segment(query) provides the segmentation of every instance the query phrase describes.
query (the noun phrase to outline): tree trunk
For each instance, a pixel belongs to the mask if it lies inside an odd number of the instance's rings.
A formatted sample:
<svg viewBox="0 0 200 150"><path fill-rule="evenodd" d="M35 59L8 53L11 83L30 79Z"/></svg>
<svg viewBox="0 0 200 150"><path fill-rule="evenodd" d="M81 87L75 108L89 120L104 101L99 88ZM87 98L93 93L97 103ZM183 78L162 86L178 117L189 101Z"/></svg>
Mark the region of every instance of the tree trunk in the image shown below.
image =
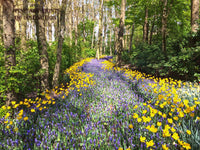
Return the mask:
<svg viewBox="0 0 200 150"><path fill-rule="evenodd" d="M3 11L3 39L5 51L5 60L6 76L6 80L11 76L10 71L16 64L15 47L15 27L14 10L14 5L13 0L4 0L2 1ZM12 87L8 87L6 94L7 98L6 103L7 106L11 104L9 103L14 100L16 100L16 95L14 90Z"/></svg>
<svg viewBox="0 0 200 150"><path fill-rule="evenodd" d="M162 50L164 53L166 57L166 37L167 23L167 14L168 16L167 11L167 0L163 0L163 6L162 21L162 30L161 28L162 36Z"/></svg>
<svg viewBox="0 0 200 150"><path fill-rule="evenodd" d="M92 41L91 45L91 49L94 48L94 44L95 30L95 20L96 22L95 15L94 2L94 0L92 0L91 8L92 10L92 18L94 22L93 28Z"/></svg>
<svg viewBox="0 0 200 150"><path fill-rule="evenodd" d="M85 11L84 0L82 0L82 16L83 30L83 42L85 43L86 34L85 31Z"/></svg>
<svg viewBox="0 0 200 150"><path fill-rule="evenodd" d="M48 12L48 41L51 42L52 42L52 20L50 19L51 13L52 12ZM48 9L50 10L52 7L50 0L48 3Z"/></svg>
<svg viewBox="0 0 200 150"><path fill-rule="evenodd" d="M44 91L45 89L49 89L49 65L48 58L47 47L47 43L45 33L45 24L43 19L35 19L36 28L36 32L38 47L40 58L40 60L41 68L44 72L41 77L41 81L42 89L40 90ZM40 17L38 16L44 16L43 10L44 2L43 0L35 0L35 9L36 9L35 13L35 17L38 18Z"/></svg>
<svg viewBox="0 0 200 150"><path fill-rule="evenodd" d="M199 27L199 25L197 21L199 20L199 0L191 0L191 31L193 32L197 32L197 31Z"/></svg>
<svg viewBox="0 0 200 150"><path fill-rule="evenodd" d="M104 0L99 0L100 2L100 4L99 11L100 9L99 14L99 28L98 37L98 41L97 56L98 61L99 59L99 58L102 54L102 25L103 11L103 4Z"/></svg>
<svg viewBox="0 0 200 150"><path fill-rule="evenodd" d="M151 46L152 42L152 39L153 33L155 22L155 16L153 16L153 20L151 28L150 35L149 43Z"/></svg>
<svg viewBox="0 0 200 150"><path fill-rule="evenodd" d="M143 32L143 42L148 42L148 9L149 8L145 7L145 18Z"/></svg>
<svg viewBox="0 0 200 150"><path fill-rule="evenodd" d="M126 0L122 0L121 3L121 13L120 18L119 31L118 36L117 47L117 51L116 64L119 68L120 67L122 62L121 54L123 50L123 36L124 32L125 16Z"/></svg>
<svg viewBox="0 0 200 150"><path fill-rule="evenodd" d="M109 13L110 23L109 29L110 27L110 46L109 44L110 52L111 57L112 55L112 9L109 9Z"/></svg>
<svg viewBox="0 0 200 150"><path fill-rule="evenodd" d="M3 7L2 0L0 0L0 5L1 3L0 8L0 44L4 43L3 42Z"/></svg>
<svg viewBox="0 0 200 150"><path fill-rule="evenodd" d="M130 39L129 52L132 52L132 43L134 32L134 24L133 22L131 33Z"/></svg>
<svg viewBox="0 0 200 150"><path fill-rule="evenodd" d="M75 11L76 9L75 14L76 18L75 29L75 44L77 47L78 41L78 17L79 19L78 14L79 14L78 7L78 2L76 1L74 2L75 6ZM77 56L77 50L76 52L76 56ZM76 58L77 58L78 57L76 57Z"/></svg>
<svg viewBox="0 0 200 150"><path fill-rule="evenodd" d="M107 25L107 16L106 18L107 15L107 11L105 11L106 13L104 16L105 16L104 19L104 38L103 51L104 55L106 51L106 44L107 46L106 41L106 37L107 33L106 35Z"/></svg>
<svg viewBox="0 0 200 150"><path fill-rule="evenodd" d="M54 71L53 79L52 83L53 87L54 88L59 85L59 80L58 80L59 78L60 68L62 56L61 53L62 55L62 47L64 39L65 27L65 20L66 4L66 0L62 0L62 3L60 11L60 23L58 35L58 42L57 53L57 57L55 66Z"/></svg>
<svg viewBox="0 0 200 150"><path fill-rule="evenodd" d="M26 35L27 21L25 18L27 14L28 16L28 0L23 0L23 9L22 13L21 26L21 47L23 51L26 51L26 39L27 41Z"/></svg>

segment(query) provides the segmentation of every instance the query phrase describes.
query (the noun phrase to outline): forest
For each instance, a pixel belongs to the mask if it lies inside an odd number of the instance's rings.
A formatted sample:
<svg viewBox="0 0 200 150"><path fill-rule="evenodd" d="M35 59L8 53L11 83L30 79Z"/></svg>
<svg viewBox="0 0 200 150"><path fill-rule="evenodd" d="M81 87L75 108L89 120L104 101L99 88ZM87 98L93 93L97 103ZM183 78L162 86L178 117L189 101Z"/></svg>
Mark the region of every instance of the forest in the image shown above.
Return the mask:
<svg viewBox="0 0 200 150"><path fill-rule="evenodd" d="M200 150L200 144L200 27L200 21L199 0L0 0L0 149L5 150L52 150L56 149L69 150L139 150L153 149L164 150Z"/></svg>

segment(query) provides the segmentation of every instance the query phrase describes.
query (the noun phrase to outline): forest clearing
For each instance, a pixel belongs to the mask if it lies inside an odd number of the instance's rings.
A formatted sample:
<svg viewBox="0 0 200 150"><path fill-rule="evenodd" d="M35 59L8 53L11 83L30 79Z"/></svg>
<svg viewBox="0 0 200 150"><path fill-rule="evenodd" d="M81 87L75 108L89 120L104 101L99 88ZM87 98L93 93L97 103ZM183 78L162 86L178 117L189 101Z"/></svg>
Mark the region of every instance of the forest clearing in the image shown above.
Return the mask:
<svg viewBox="0 0 200 150"><path fill-rule="evenodd" d="M199 0L164 0L158 1L150 0L28 0L0 0L0 150L55 150L144 150L148 149L163 150L200 150L200 145L200 43Z"/></svg>

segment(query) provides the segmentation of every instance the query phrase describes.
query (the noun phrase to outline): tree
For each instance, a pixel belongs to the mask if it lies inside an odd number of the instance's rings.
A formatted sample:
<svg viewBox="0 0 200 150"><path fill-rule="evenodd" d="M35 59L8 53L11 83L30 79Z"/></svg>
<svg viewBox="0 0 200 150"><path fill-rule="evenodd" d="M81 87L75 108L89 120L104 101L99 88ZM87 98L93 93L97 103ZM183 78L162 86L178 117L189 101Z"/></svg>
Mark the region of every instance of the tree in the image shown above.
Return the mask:
<svg viewBox="0 0 200 150"><path fill-rule="evenodd" d="M102 26L103 12L103 6L104 0L99 0L100 4L99 11L99 25L98 38L98 42L97 55L96 53L97 56L98 61L99 59L99 58L102 54Z"/></svg>
<svg viewBox="0 0 200 150"><path fill-rule="evenodd" d="M3 6L2 8L3 4L2 6L2 0L0 0L0 5L1 3L0 8L0 44L2 44L3 40Z"/></svg>
<svg viewBox="0 0 200 150"><path fill-rule="evenodd" d="M199 27L198 23L199 17L199 0L191 0L191 31L193 32L197 32L197 31Z"/></svg>
<svg viewBox="0 0 200 150"><path fill-rule="evenodd" d="M62 0L62 3L60 11L60 23L58 35L58 40L57 55L56 62L54 70L54 72L52 84L55 89L56 85L57 87L59 83L58 81L60 70L61 61L62 57L61 58L62 51L62 47L64 38L65 28L65 20L66 4L66 0Z"/></svg>
<svg viewBox="0 0 200 150"><path fill-rule="evenodd" d="M144 42L148 42L148 9L146 5L145 7L145 18L143 30L143 40Z"/></svg>
<svg viewBox="0 0 200 150"><path fill-rule="evenodd" d="M45 33L45 23L43 19L40 17L44 16L43 8L44 4L44 1L42 0L35 0L35 15L36 19L35 20L36 28L36 32L38 47L40 57L40 61L42 72L41 80L42 90L43 92L45 89L49 89L49 63L47 49L47 43Z"/></svg>
<svg viewBox="0 0 200 150"><path fill-rule="evenodd" d="M5 60L6 76L6 80L12 75L10 71L12 70L12 69L16 64L15 47L15 27L14 10L14 4L13 0L4 0L2 1L3 11L3 40L5 51ZM13 88L9 86L6 92L7 99L6 104L6 105L10 105L10 102L14 100L16 100L16 96L15 92Z"/></svg>
<svg viewBox="0 0 200 150"><path fill-rule="evenodd" d="M21 46L22 50L24 50L25 52L26 48L26 35L27 21L25 18L28 13L28 0L23 0L23 8L22 13L21 28Z"/></svg>
<svg viewBox="0 0 200 150"><path fill-rule="evenodd" d="M124 32L125 16L126 0L122 0L121 3L121 13L120 18L119 31L118 35L117 48L117 54L116 61L116 65L120 67L122 62L121 54L123 50L123 36Z"/></svg>

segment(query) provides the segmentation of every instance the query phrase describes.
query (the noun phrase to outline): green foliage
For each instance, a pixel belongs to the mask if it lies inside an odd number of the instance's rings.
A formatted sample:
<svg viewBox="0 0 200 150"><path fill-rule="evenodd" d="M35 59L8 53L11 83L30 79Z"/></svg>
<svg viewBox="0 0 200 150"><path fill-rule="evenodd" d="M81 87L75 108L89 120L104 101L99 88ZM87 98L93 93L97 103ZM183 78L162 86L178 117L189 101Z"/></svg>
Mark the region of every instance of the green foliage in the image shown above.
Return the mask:
<svg viewBox="0 0 200 150"><path fill-rule="evenodd" d="M83 48L82 55L83 58L91 57L95 57L96 55L96 50L95 49L85 48L84 50Z"/></svg>

